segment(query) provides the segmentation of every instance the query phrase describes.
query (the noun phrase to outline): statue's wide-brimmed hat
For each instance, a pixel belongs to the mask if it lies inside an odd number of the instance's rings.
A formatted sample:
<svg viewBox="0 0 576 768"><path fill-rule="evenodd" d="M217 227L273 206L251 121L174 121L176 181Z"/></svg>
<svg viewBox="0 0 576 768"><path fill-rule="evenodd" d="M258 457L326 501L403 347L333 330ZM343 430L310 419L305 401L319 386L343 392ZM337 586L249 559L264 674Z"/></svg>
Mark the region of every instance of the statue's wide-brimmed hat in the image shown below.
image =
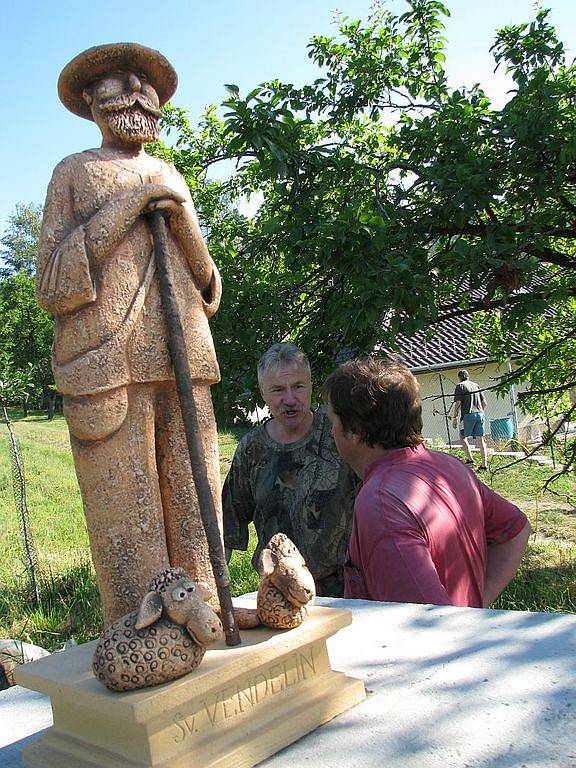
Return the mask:
<svg viewBox="0 0 576 768"><path fill-rule="evenodd" d="M83 90L93 82L115 71L128 71L137 73L144 73L157 92L161 106L165 104L175 92L177 85L177 74L168 60L159 51L134 43L112 43L93 47L82 52L66 65L60 75L58 82L58 94L64 105L72 112L86 119L92 120L92 114L89 106L83 98Z"/></svg>

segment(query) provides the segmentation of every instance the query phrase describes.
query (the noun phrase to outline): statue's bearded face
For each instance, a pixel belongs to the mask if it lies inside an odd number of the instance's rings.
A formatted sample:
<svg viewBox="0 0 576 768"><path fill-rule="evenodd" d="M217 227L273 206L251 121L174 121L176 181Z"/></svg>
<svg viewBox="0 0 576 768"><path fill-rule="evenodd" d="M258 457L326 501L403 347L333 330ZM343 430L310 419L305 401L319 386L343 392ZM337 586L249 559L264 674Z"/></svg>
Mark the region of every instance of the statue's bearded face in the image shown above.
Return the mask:
<svg viewBox="0 0 576 768"><path fill-rule="evenodd" d="M92 103L91 103L94 119L102 130L107 129L124 142L139 144L157 140L159 135L159 120L161 112L156 91L143 75L122 72L112 74L97 82L91 92Z"/></svg>
<svg viewBox="0 0 576 768"><path fill-rule="evenodd" d="M111 129L118 137L139 142L154 141L158 139L160 110L156 109L152 103L141 92L118 97L101 104L101 108L103 115Z"/></svg>

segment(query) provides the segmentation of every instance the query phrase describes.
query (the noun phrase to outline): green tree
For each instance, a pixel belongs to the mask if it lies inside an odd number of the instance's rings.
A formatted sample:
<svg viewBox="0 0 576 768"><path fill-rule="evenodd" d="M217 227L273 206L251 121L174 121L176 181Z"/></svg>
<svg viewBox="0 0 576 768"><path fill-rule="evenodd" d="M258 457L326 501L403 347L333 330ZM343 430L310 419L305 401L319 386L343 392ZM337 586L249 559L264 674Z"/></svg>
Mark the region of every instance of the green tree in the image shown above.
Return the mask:
<svg viewBox="0 0 576 768"><path fill-rule="evenodd" d="M8 217L8 224L5 232L0 241L0 254L3 264L0 270L0 276L4 277L17 272L22 272L29 276L34 276L36 258L42 220L42 206L35 204L17 203L13 214Z"/></svg>
<svg viewBox="0 0 576 768"><path fill-rule="evenodd" d="M22 402L33 388L33 372L31 364L25 370L19 370L16 366L13 359L6 352L0 351L0 410L2 410L3 421L8 422L6 411L6 407L12 404Z"/></svg>
<svg viewBox="0 0 576 768"><path fill-rule="evenodd" d="M214 404L219 424L224 425L242 417L256 405L255 369L260 352L274 342L286 337L294 326L291 303L283 300L294 288L294 270L289 268L273 249L266 249L267 232L260 227L261 212L269 203L265 199L257 218L251 219L242 214L238 206L246 195L259 190L258 184L251 185L241 173L225 181L208 181L207 173L211 166L224 158L227 144L222 121L217 118L214 106L208 110L197 130L191 127L184 110L167 106L164 116L168 131L175 130L179 136L175 147L151 145L148 150L173 162L186 179L192 192L201 225L211 253L224 277L225 287L220 309L211 327L222 372L222 383L212 388ZM260 247L254 247L258 240Z"/></svg>
<svg viewBox="0 0 576 768"><path fill-rule="evenodd" d="M40 232L42 211L40 206L17 204L14 213L9 219L7 231L1 240L3 265L0 276L0 353L3 357L5 371L12 371L5 379L19 382L18 390L26 413L29 397L47 404L49 417L54 413L55 390L51 368L51 351L54 329L53 319L39 307L36 301L34 280L36 257Z"/></svg>
<svg viewBox="0 0 576 768"><path fill-rule="evenodd" d="M496 66L508 71L514 84L508 101L502 109L495 109L480 86L450 88L445 71L444 4L429 0L412 0L400 16L380 8L365 22L342 19L335 37L313 37L308 54L320 69L317 80L300 88L274 80L258 86L245 96L232 84L223 119L211 108L197 131L190 129L181 110L168 110L165 121L180 135L171 156L197 190L211 188L205 181L208 168L225 158L236 160L236 170L221 188L232 204L245 194L261 192L265 199L255 217L230 233L224 225L228 215L211 227L210 246L220 255L223 273L241 283L218 317L235 352L234 359L257 354L249 344L262 341L258 323L270 315L277 337L290 336L309 352L319 375L330 369L341 354L369 352L379 343L391 345L398 331L409 334L455 314L498 312L499 339L537 324L544 310L556 314L559 337L552 357L533 346L521 360L523 375L542 389L574 386L576 366L569 342L576 334L575 316L566 309L575 296L576 72L543 9L530 23L507 27L497 33L492 50ZM262 276L252 293L253 269ZM256 312L240 315L251 299ZM210 219L210 204L203 213Z"/></svg>

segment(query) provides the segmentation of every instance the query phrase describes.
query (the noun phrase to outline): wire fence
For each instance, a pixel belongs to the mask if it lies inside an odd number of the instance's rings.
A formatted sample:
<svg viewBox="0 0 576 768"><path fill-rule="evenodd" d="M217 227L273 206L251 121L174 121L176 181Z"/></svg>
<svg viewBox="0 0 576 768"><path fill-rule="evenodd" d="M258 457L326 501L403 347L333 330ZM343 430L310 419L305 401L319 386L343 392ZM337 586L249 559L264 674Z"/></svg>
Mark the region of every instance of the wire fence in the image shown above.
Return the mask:
<svg viewBox="0 0 576 768"><path fill-rule="evenodd" d="M23 557L32 594L37 605L40 601L40 591L37 558L31 531L26 494L26 486L23 461L18 439L12 428L11 424L4 408L4 422L8 432L8 445L10 457L12 484L15 504L20 531L20 540L23 552Z"/></svg>

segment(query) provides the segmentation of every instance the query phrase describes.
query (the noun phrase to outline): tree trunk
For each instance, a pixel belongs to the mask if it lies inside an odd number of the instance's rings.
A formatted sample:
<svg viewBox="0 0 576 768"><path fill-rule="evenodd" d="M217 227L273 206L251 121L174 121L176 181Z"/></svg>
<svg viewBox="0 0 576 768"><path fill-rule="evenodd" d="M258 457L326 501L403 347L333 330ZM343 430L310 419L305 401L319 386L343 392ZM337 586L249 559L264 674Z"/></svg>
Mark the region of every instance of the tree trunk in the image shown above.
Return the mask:
<svg viewBox="0 0 576 768"><path fill-rule="evenodd" d="M23 412L25 419L29 415L28 411L29 399L29 395L27 392L24 396L23 401Z"/></svg>
<svg viewBox="0 0 576 768"><path fill-rule="evenodd" d="M48 392L46 396L47 406L47 410L48 420L52 420L54 418L55 410L56 392Z"/></svg>

